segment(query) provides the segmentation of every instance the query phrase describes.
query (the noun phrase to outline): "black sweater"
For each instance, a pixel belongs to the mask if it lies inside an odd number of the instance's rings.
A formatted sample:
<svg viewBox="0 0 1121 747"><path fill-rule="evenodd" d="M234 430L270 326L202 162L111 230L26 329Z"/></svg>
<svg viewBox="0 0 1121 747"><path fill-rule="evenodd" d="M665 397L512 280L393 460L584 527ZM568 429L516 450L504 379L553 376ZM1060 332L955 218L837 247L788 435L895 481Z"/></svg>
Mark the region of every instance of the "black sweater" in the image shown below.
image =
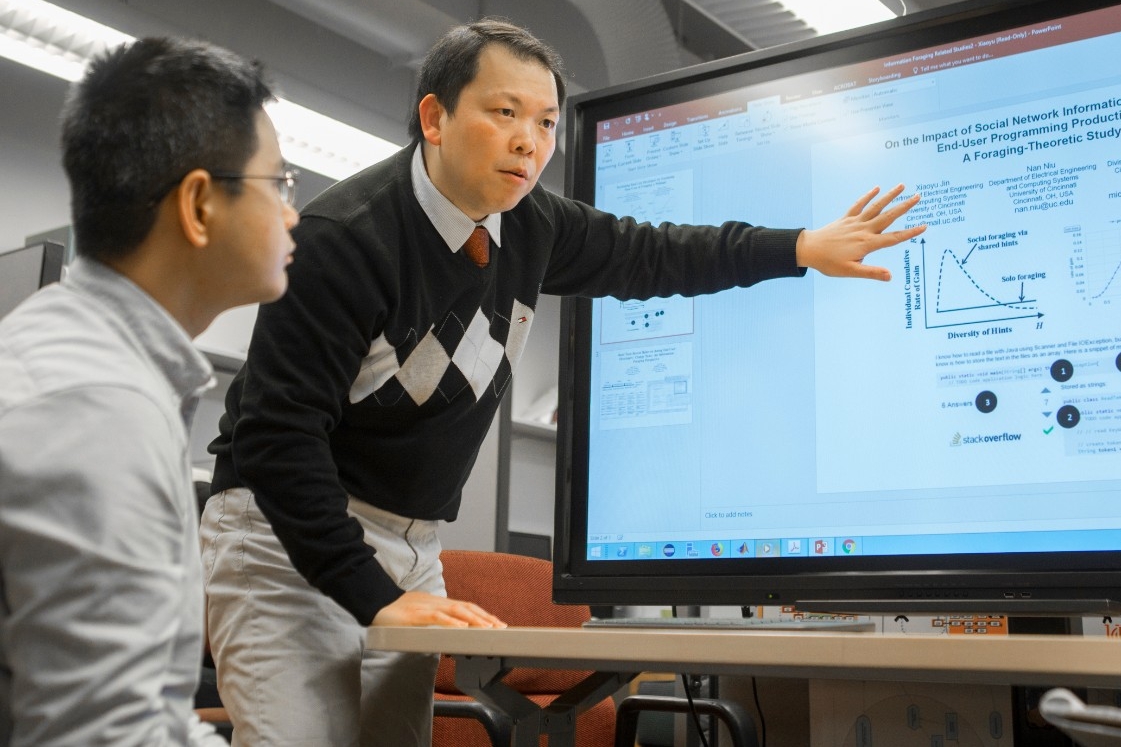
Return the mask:
<svg viewBox="0 0 1121 747"><path fill-rule="evenodd" d="M451 253L415 198L410 172L411 147L331 188L308 205L294 234L298 247L284 298L260 308L245 365L230 386L218 437L209 448L217 456L213 492L238 486L249 487L298 571L365 624L402 593L376 562L357 522L346 511L348 495L408 518L455 520L464 484L521 354L539 293L629 298L703 294L776 277L803 274L794 261L796 230L770 230L732 222L719 227L654 226L612 216L538 188L502 217L502 245L481 270L461 252Z"/></svg>

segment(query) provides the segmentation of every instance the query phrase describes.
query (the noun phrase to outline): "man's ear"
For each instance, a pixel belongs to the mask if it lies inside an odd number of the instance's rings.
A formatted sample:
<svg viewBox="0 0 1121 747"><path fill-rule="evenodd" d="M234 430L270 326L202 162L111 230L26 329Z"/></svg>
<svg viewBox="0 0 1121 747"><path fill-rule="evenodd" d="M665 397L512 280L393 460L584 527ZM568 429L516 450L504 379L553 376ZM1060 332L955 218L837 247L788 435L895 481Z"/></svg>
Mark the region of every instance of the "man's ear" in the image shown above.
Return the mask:
<svg viewBox="0 0 1121 747"><path fill-rule="evenodd" d="M183 178L174 192L176 209L182 233L187 242L198 248L205 247L210 241L210 229L214 211L215 183L209 172L203 169L194 169Z"/></svg>
<svg viewBox="0 0 1121 747"><path fill-rule="evenodd" d="M418 106L421 131L426 141L433 145L440 145L441 139L442 120L446 112L445 108L440 103L434 93L429 93L420 101Z"/></svg>

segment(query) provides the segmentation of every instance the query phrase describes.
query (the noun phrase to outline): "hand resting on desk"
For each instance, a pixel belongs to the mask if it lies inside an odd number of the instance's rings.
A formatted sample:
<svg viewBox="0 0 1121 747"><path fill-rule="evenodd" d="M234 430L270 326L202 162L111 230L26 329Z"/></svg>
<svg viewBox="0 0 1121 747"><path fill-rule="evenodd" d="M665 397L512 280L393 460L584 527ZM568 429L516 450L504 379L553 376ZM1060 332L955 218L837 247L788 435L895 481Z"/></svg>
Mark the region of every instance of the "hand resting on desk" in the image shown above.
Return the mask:
<svg viewBox="0 0 1121 747"><path fill-rule="evenodd" d="M380 610L371 623L376 626L427 626L436 625L454 627L506 628L507 624L472 602L456 600L417 591L408 591L391 604Z"/></svg>

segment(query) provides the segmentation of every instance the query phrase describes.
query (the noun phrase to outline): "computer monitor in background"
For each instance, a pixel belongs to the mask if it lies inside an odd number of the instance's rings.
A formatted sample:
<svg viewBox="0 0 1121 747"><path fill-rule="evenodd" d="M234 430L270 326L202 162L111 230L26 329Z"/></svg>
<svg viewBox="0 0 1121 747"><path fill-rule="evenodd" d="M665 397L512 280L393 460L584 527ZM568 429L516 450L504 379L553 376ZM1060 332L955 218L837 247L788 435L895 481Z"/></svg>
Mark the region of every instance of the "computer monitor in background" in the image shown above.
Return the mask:
<svg viewBox="0 0 1121 747"><path fill-rule="evenodd" d="M0 317L4 316L14 309L17 305L40 288L61 279L64 262L65 249L61 244L43 241L9 251L0 254Z"/></svg>
<svg viewBox="0 0 1121 747"><path fill-rule="evenodd" d="M654 222L717 223L735 218L773 227L819 226L840 216L865 189L904 182L924 199L900 224L928 224L922 237L869 258L894 272L889 284L810 275L694 299L566 299L563 307L554 593L559 601L611 605L796 605L807 610L1091 615L1121 608L1121 3L1086 0L964 3L851 32L736 57L573 98L568 109L567 169L570 195L606 210Z"/></svg>

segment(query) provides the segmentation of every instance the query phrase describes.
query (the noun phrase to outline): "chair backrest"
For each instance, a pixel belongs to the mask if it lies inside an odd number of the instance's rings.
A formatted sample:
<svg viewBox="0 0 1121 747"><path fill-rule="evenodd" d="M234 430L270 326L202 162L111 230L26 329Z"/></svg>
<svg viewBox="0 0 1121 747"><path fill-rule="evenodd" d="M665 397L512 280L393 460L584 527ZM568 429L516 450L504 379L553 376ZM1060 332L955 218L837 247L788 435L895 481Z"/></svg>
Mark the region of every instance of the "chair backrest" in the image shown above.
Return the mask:
<svg viewBox="0 0 1121 747"><path fill-rule="evenodd" d="M542 559L496 552L460 550L444 550L440 555L447 592L450 598L474 602L512 626L523 627L578 627L590 618L590 609L585 605L558 605L552 602L552 563ZM512 688L523 693L557 693L568 689L586 676L588 672L528 669L515 669L503 680ZM436 684L437 692L456 693L454 660L444 655L439 665Z"/></svg>

